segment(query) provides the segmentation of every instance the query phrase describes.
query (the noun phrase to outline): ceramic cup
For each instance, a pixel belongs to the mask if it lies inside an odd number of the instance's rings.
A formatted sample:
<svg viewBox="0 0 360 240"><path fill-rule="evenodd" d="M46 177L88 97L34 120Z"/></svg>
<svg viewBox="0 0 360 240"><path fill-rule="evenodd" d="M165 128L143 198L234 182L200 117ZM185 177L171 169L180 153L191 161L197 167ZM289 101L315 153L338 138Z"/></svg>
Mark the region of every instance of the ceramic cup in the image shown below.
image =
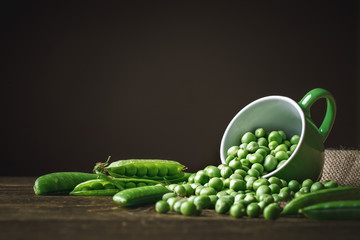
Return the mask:
<svg viewBox="0 0 360 240"><path fill-rule="evenodd" d="M336 104L332 95L327 91L320 88L316 88L307 93L299 103L287 97L281 96L269 96L258 99L244 107L231 121L226 129L221 142L220 151L221 162L224 163L227 156L227 150L232 146L241 144L241 136L248 131L254 132L257 128L262 127L266 131L279 130L283 130L289 138L295 134L299 135L300 139L298 145L295 150L286 162L279 168L263 176L265 178L275 176L288 181L294 179L300 181L307 179L318 180L322 172L324 161L324 143L330 132L334 122L336 113ZM312 104L322 98L326 99L327 107L324 119L319 129L311 120L310 111Z"/></svg>

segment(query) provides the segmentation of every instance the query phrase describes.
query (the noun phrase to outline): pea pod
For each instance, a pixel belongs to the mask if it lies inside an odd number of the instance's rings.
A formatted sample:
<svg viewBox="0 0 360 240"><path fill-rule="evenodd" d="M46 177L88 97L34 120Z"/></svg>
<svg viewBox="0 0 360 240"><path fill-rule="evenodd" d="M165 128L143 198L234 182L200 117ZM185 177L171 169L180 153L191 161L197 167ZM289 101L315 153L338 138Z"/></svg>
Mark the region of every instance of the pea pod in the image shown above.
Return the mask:
<svg viewBox="0 0 360 240"><path fill-rule="evenodd" d="M139 205L149 203L154 203L162 198L162 196L166 193L170 192L167 188L161 185L158 185L154 186L147 186L128 189L119 192L113 196L113 200L118 204L125 207L130 206Z"/></svg>
<svg viewBox="0 0 360 240"><path fill-rule="evenodd" d="M190 176L190 175L194 174L189 172L184 172L184 175L183 176L179 178L173 179L167 180L169 179L165 179L162 181L160 181L166 184L180 183L187 182Z"/></svg>
<svg viewBox="0 0 360 240"><path fill-rule="evenodd" d="M318 220L360 220L360 200L349 200L345 201L337 201L327 202L316 204L300 209L300 212L307 217Z"/></svg>
<svg viewBox="0 0 360 240"><path fill-rule="evenodd" d="M36 195L66 195L73 190L75 186L82 182L97 178L96 174L85 173L79 172L55 172L38 177L35 182L33 188Z"/></svg>
<svg viewBox="0 0 360 240"><path fill-rule="evenodd" d="M170 180L180 178L184 176L184 172L185 166L175 161L168 160L148 159L130 159L126 160L121 160L111 163L106 169L108 173L112 176L117 177L127 177L148 179L157 180L161 180L165 179Z"/></svg>
<svg viewBox="0 0 360 240"><path fill-rule="evenodd" d="M101 179L97 179L91 180L78 184L70 194L76 196L112 196L121 191L128 188L132 188L136 187L154 185L161 183L153 180L145 179L121 178L111 178L111 181Z"/></svg>
<svg viewBox="0 0 360 240"><path fill-rule="evenodd" d="M336 187L338 188L333 188L321 190L314 192L302 195L294 199L287 204L283 209L282 214L291 215L298 214L299 210L308 206L319 203L331 201L342 200L355 200L360 198L360 187Z"/></svg>

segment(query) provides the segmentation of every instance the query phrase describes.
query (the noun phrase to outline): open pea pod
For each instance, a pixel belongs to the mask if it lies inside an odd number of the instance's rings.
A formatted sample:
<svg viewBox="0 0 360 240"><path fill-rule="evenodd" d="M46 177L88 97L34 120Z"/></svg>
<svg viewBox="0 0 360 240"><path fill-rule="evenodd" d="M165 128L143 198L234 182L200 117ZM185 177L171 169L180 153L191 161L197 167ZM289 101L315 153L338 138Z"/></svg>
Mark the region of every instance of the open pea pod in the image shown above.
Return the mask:
<svg viewBox="0 0 360 240"><path fill-rule="evenodd" d="M111 181L101 179L97 179L91 180L78 184L70 194L74 196L112 196L121 191L125 189L133 188L137 187L146 186L150 186L160 184L160 182L154 180L146 179L122 178L111 178Z"/></svg>
<svg viewBox="0 0 360 240"><path fill-rule="evenodd" d="M161 180L168 179L166 180L178 179L184 176L183 170L187 168L185 166L176 161L169 160L149 159L129 159L127 160L121 160L111 163L106 169L109 174L114 177L126 177L148 179L157 180Z"/></svg>

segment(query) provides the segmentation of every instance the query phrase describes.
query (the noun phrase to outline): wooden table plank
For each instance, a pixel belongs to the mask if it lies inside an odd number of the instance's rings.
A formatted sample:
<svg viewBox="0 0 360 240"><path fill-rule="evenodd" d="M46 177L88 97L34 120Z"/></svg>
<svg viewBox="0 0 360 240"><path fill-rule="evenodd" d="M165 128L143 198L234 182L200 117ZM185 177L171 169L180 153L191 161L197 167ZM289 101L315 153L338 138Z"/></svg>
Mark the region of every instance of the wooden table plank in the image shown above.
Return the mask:
<svg viewBox="0 0 360 240"><path fill-rule="evenodd" d="M156 213L153 204L134 208L121 208L113 202L111 197L86 197L64 196L36 196L32 189L35 178L22 178L0 177L0 239L49 239L53 240L60 239L138 239L142 237L148 239L228 239L261 239L266 238L267 240L276 239L360 239L360 221L315 221L298 216L294 217L282 217L274 221L266 220L262 218L253 218L245 217L241 219L236 219L226 215L221 215L212 210L205 210L199 217L186 217L175 213L163 214Z"/></svg>

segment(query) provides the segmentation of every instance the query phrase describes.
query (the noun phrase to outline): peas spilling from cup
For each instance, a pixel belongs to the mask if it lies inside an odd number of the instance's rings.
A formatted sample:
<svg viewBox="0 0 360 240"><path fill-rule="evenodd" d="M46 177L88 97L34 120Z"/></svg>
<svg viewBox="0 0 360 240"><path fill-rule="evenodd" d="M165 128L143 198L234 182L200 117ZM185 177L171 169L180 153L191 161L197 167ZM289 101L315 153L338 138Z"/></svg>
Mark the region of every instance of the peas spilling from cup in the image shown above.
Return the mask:
<svg viewBox="0 0 360 240"><path fill-rule="evenodd" d="M233 170L242 168L247 171L249 175L257 177L264 175L282 166L295 150L298 144L300 137L299 135L294 135L288 139L285 132L281 130L266 132L263 128L259 128L252 132L246 132L241 138L241 145L231 146L227 151L226 164Z"/></svg>

